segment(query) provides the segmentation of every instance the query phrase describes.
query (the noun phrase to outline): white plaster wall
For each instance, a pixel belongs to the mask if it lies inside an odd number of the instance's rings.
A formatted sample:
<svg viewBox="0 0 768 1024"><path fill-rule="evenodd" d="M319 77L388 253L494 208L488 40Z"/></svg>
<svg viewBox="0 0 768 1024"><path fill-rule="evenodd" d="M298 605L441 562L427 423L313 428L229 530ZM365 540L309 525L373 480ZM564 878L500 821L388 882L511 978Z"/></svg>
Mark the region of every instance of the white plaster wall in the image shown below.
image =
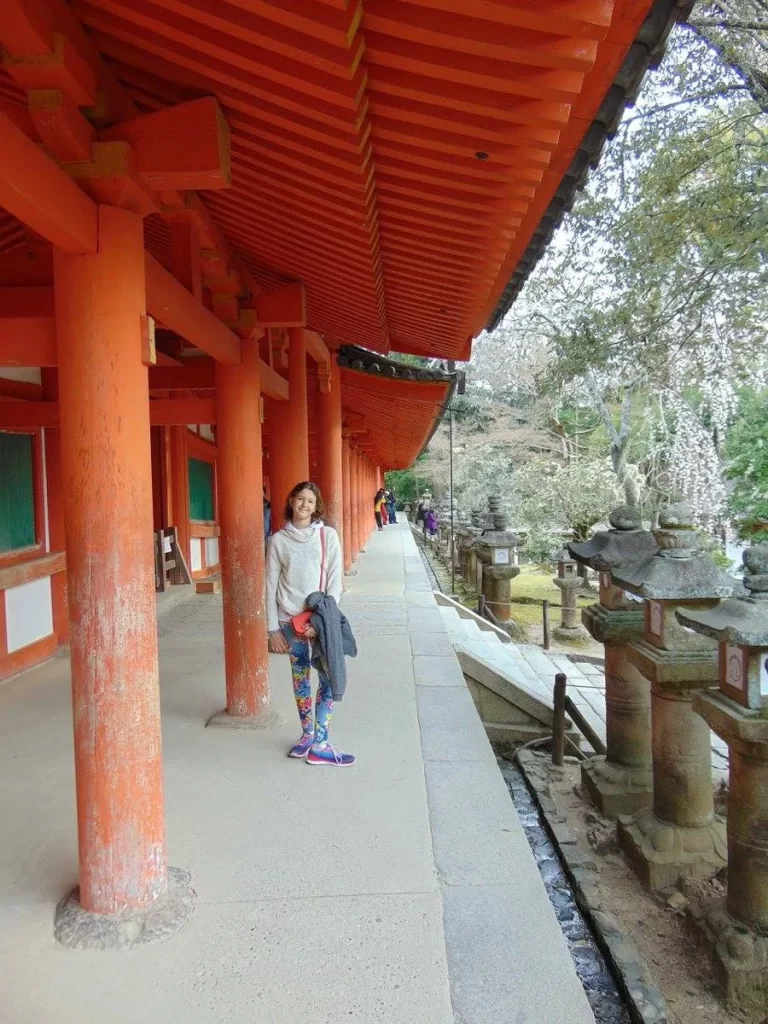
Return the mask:
<svg viewBox="0 0 768 1024"><path fill-rule="evenodd" d="M205 550L206 566L212 566L219 564L219 539L216 537L210 537L205 539Z"/></svg>
<svg viewBox="0 0 768 1024"><path fill-rule="evenodd" d="M215 440L214 433L211 425L206 424L202 425L199 425L199 433L201 437L212 442Z"/></svg>
<svg viewBox="0 0 768 1024"><path fill-rule="evenodd" d="M41 384L41 372L40 368L34 367L3 367L0 371L0 377L7 379L30 383Z"/></svg>
<svg viewBox="0 0 768 1024"><path fill-rule="evenodd" d="M202 569L202 553L201 538L192 538L190 544L191 550L190 567L190 571L194 572Z"/></svg>
<svg viewBox="0 0 768 1024"><path fill-rule="evenodd" d="M7 650L11 653L24 647L53 633L53 614L50 576L47 576L9 589L4 592L6 614Z"/></svg>

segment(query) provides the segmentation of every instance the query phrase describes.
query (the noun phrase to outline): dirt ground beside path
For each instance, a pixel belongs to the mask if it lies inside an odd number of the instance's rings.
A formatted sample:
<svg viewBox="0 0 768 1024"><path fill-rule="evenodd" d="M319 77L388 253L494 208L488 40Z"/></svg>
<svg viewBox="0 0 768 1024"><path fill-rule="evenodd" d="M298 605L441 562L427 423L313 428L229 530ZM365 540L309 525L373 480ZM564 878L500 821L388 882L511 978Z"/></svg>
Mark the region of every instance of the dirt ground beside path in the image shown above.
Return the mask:
<svg viewBox="0 0 768 1024"><path fill-rule="evenodd" d="M615 824L600 816L581 793L579 766L568 763L559 779L552 773L550 780L552 793L560 813L564 814L581 847L597 860L600 870L599 893L604 909L615 916L634 941L648 965L667 1002L669 1024L743 1024L742 1019L727 1012L720 1001L713 972L706 953L693 940L685 919L688 903L723 895L726 888L722 880L684 885L679 893L654 897L643 888L619 850L615 837Z"/></svg>

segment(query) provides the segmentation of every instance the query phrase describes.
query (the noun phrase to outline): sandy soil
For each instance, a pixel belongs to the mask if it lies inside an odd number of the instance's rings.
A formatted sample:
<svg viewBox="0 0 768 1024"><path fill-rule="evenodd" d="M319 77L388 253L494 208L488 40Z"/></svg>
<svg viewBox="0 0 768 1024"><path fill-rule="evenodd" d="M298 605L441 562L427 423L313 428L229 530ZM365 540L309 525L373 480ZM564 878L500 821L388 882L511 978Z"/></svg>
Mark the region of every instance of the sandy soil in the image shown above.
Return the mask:
<svg viewBox="0 0 768 1024"><path fill-rule="evenodd" d="M679 892L653 896L642 887L619 850L615 837L615 824L600 816L582 794L578 764L568 764L559 780L553 777L551 781L552 792L561 814L566 815L569 827L585 850L597 855L600 872L600 895L605 910L616 917L638 946L666 1000L671 1024L741 1024L741 1020L727 1012L720 1002L708 957L692 938L686 919L686 909L689 903L724 895L725 879L715 878L711 882L684 884Z"/></svg>

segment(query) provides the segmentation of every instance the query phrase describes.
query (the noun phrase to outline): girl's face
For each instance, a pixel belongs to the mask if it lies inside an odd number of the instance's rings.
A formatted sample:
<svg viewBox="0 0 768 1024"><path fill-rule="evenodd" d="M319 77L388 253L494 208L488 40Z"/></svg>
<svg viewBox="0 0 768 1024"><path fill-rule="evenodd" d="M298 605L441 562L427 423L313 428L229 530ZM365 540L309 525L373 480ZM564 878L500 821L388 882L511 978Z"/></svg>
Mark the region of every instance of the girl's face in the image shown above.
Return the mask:
<svg viewBox="0 0 768 1024"><path fill-rule="evenodd" d="M303 489L291 499L291 505L294 515L294 519L299 521L306 522L310 521L316 509L317 503L315 494L310 489Z"/></svg>

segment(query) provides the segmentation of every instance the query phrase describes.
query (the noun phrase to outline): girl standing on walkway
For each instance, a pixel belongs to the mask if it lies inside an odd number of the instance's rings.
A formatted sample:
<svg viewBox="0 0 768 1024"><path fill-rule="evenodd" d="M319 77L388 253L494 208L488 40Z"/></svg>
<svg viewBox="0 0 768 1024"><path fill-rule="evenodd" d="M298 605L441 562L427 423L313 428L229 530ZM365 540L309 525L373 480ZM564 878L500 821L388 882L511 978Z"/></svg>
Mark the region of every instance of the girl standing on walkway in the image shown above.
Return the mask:
<svg viewBox="0 0 768 1024"><path fill-rule="evenodd" d="M319 590L340 602L343 590L341 546L336 531L322 522L324 507L320 491L313 482L301 482L290 491L285 509L286 525L271 537L267 557L266 580L266 602L270 652L290 655L294 693L302 729L301 739L288 751L288 757L307 758L307 764L347 766L355 762L354 756L341 751L328 742L328 727L334 707L330 679L320 670L313 718L310 672L311 641L316 637L311 627L301 636L296 633L290 619L306 611L306 598Z"/></svg>

